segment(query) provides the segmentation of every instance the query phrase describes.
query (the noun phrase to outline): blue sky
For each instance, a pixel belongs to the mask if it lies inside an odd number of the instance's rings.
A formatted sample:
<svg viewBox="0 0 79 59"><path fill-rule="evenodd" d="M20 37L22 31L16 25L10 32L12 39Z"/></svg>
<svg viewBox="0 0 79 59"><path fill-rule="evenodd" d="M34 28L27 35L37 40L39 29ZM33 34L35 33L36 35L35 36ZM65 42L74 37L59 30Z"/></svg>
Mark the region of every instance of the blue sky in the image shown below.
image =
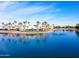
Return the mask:
<svg viewBox="0 0 79 59"><path fill-rule="evenodd" d="M37 2L33 1L29 1L23 2L25 1L21 2L23 1L10 1L12 2L8 1L3 1L5 2L0 1L0 23L3 22L13 22L15 20L19 22L21 21L25 21L26 20L31 22L34 23L37 21L43 22L44 21L48 21L49 24L62 25L74 25L78 23L79 23L79 2L74 2L76 1L72 2L67 1L69 2L65 1L63 2L61 1L57 2L53 1L47 2L49 1L45 2L47 1L42 2L44 1L40 2L42 1L39 2L38 0Z"/></svg>

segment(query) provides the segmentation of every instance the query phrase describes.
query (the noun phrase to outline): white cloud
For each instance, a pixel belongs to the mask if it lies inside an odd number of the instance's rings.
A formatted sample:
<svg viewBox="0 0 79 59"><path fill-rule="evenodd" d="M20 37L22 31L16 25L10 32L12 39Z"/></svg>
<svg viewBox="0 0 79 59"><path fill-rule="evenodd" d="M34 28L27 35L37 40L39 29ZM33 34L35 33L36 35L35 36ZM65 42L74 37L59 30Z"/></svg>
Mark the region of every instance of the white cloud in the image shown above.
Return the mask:
<svg viewBox="0 0 79 59"><path fill-rule="evenodd" d="M46 15L45 13L44 16L38 14L43 11L44 12L44 11L47 11L48 12L49 11L50 12L49 10L51 9L52 12L55 12L56 11L58 12L60 9L56 8L56 3L49 4L48 6L45 6L44 4L42 5L36 3L36 4L33 5L31 6L26 7L24 9L23 6L21 6L19 8L17 8L17 10L15 10L10 13L5 12L5 10L9 7L11 8L12 6L15 6L16 7L16 5L15 4L19 5L19 3L18 2L9 2L9 1L8 2L0 2L0 8L2 9L0 10L1 12L0 12L0 19L1 21L11 21L13 19L13 20L20 19L22 16L26 15L27 16L29 15L31 19L38 19L39 20L39 19L45 20L45 19L48 19L51 18L51 17L49 17L50 15ZM39 19L38 18L35 18L35 16L31 14L35 14L35 13L38 13L36 15L38 15L39 16ZM29 3L27 2L27 6ZM52 15L52 18L54 15ZM45 18L44 16L46 16ZM48 10L48 9L50 9ZM4 19L2 20L2 19ZM52 8L52 9L51 8ZM31 16L30 16L31 15ZM41 16L41 17L40 17ZM29 18L28 18L29 19ZM5 19L5 20L4 20Z"/></svg>
<svg viewBox="0 0 79 59"><path fill-rule="evenodd" d="M15 3L16 2L9 2L11 1L3 2L5 1L0 1L0 11L4 11L7 7Z"/></svg>
<svg viewBox="0 0 79 59"><path fill-rule="evenodd" d="M52 6L52 11L56 12L54 11L60 11L60 9L55 8L55 3L53 3L51 4L47 6L36 6L38 5L30 6L25 8L21 8L21 7L15 11L14 11L11 13L7 15L17 16L21 16L25 14L26 15L30 15L35 13L39 13L43 11L50 11L46 9L51 9Z"/></svg>
<svg viewBox="0 0 79 59"><path fill-rule="evenodd" d="M48 21L49 23L52 23L52 24L54 23L59 25L59 24L63 24L63 25L68 23L68 24L72 24L73 22L76 22L74 21L76 19L76 21L78 21L78 18L74 18L74 17L62 17L60 16L60 18L57 18L58 14L55 15L55 14L48 14L49 12L60 12L60 11L63 11L61 9L56 7L56 3L52 3L52 4L47 5L46 7L45 5L38 5L38 4L35 4L36 5L29 6L24 8L24 9L23 6L21 6L19 8L17 8L18 9L11 12L11 13L4 13L5 12L6 8L11 7L11 6L15 6L15 4L16 2L3 2L3 3L0 3L0 7L1 8L0 11L2 11L2 12L0 12L0 19L2 23L3 21L7 21L7 22L10 21L11 22L13 20L14 21L14 20L20 21L21 20L22 21L23 20L23 16L26 16L26 19L24 18L24 20L27 20L31 22L34 22L40 20L40 21ZM40 14L40 12L45 12L45 14L43 13L43 14ZM72 20L72 21L68 21L68 20ZM19 5L19 3L17 5ZM28 18L27 16L29 16ZM27 4L28 5L28 3ZM48 13L46 14L46 13ZM4 20L4 19L6 19ZM46 12L45 11L46 11ZM4 13L4 14L3 14ZM72 19L73 19L73 20ZM74 24L75 24L75 23Z"/></svg>

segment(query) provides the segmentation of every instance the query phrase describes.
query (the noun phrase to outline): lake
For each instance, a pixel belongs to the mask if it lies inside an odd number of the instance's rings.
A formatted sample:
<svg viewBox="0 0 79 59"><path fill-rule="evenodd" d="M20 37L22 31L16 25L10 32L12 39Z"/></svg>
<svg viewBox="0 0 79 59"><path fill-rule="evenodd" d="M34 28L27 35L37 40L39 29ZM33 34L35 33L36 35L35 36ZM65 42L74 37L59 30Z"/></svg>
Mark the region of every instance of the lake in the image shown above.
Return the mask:
<svg viewBox="0 0 79 59"><path fill-rule="evenodd" d="M65 31L59 30L55 30L53 31L48 33L40 34L25 35L21 34L5 34L7 33L3 34L0 34L0 57L4 57L5 59L5 57L16 58L14 57L19 58L25 58L29 57L31 58L35 57L44 58L42 57L46 58L44 57L48 58L52 58L50 57L54 58L57 57L55 58L59 58L63 57L61 58L68 57L66 58L72 57L70 58L75 57L79 57L79 31Z"/></svg>

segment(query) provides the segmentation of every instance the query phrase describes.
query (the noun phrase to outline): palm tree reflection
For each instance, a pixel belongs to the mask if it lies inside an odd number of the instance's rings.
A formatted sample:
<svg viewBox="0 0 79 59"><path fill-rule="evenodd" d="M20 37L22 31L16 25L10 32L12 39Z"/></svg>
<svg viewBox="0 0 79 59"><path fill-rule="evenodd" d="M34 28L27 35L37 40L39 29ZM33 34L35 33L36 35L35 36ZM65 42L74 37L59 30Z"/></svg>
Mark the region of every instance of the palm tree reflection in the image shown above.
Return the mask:
<svg viewBox="0 0 79 59"><path fill-rule="evenodd" d="M2 37L2 41L5 41L4 37L3 39Z"/></svg>
<svg viewBox="0 0 79 59"><path fill-rule="evenodd" d="M37 34L36 37L36 41L38 47L40 44L40 34Z"/></svg>
<svg viewBox="0 0 79 59"><path fill-rule="evenodd" d="M46 45L47 41L47 33L42 33L44 34L37 34L36 37L36 42L38 46L41 44L42 44Z"/></svg>
<svg viewBox="0 0 79 59"><path fill-rule="evenodd" d="M46 46L47 38L47 34L46 33L40 34L39 33L32 35L20 34L2 34L3 36L2 41L5 41L19 45L17 44L29 44L34 41L31 40L29 40L35 38L36 36L36 45L39 46L41 45L39 44L45 44ZM5 35L6 37L7 38L4 37Z"/></svg>
<svg viewBox="0 0 79 59"><path fill-rule="evenodd" d="M9 38L8 37L7 41L11 42L11 39Z"/></svg>
<svg viewBox="0 0 79 59"><path fill-rule="evenodd" d="M47 42L47 33L43 33L43 38L44 36L43 40L45 46Z"/></svg>

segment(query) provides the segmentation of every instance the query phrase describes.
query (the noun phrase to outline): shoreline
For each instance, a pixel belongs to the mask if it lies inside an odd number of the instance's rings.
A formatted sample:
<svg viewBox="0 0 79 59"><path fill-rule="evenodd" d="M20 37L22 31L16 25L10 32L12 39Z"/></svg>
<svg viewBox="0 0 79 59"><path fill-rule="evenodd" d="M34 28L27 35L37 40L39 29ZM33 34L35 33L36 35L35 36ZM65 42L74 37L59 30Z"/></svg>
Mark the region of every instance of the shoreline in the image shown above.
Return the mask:
<svg viewBox="0 0 79 59"><path fill-rule="evenodd" d="M5 33L12 34L36 34L47 33L51 31L38 31L40 32L33 31L35 32L31 31L27 32L15 31L8 31L0 30L0 33L5 34Z"/></svg>
<svg viewBox="0 0 79 59"><path fill-rule="evenodd" d="M6 34L4 33L13 34L38 34L45 33L54 32L52 31L56 30L58 29L55 29L51 30L45 31L30 31L22 32L24 31L19 31L9 30L11 31L4 30L0 30L0 34ZM67 29L59 29L57 30L69 30ZM75 29L70 29L73 30L77 30Z"/></svg>

